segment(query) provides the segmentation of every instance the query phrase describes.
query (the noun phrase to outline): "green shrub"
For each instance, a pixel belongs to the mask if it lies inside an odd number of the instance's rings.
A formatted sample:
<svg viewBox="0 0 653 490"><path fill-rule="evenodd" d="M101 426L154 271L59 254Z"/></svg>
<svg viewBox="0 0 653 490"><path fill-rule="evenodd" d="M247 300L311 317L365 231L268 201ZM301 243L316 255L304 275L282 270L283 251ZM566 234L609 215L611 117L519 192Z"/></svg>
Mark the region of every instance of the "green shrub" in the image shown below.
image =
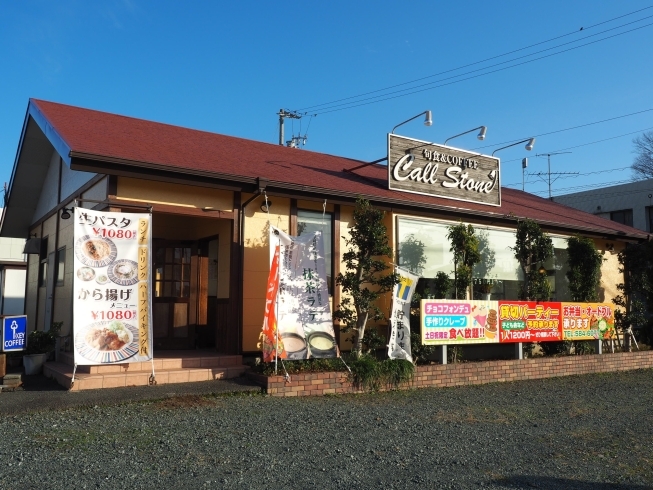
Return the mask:
<svg viewBox="0 0 653 490"><path fill-rule="evenodd" d="M62 322L54 322L49 331L42 331L36 330L29 333L27 341L27 347L24 353L28 355L37 354L45 354L54 351L56 346L56 342L63 324Z"/></svg>

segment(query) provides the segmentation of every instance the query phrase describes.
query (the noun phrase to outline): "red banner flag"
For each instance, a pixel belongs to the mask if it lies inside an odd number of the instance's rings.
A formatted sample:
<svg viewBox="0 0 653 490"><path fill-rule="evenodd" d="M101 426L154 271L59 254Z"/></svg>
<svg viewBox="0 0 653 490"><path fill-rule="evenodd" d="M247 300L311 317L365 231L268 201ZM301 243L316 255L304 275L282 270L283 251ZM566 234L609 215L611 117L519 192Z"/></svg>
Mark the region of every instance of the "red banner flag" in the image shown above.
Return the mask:
<svg viewBox="0 0 653 490"><path fill-rule="evenodd" d="M265 311L261 336L261 342L260 346L263 354L263 362L270 362L274 360L277 346L277 324L275 312L275 307L279 284L279 271L280 247L276 246L274 255L268 279L266 296ZM283 359L287 358L287 354L284 348L282 340L278 338L278 357Z"/></svg>

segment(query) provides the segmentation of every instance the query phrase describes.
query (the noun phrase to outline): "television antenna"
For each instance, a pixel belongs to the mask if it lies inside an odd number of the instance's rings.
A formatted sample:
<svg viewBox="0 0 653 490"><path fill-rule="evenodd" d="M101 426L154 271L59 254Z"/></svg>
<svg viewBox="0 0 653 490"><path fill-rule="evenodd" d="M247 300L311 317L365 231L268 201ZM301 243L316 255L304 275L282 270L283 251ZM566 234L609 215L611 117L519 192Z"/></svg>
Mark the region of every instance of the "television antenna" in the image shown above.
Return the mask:
<svg viewBox="0 0 653 490"><path fill-rule="evenodd" d="M551 167L550 160L551 156L559 155L564 154L569 154L573 152L568 151L563 152L558 152L550 153L536 154L536 157L547 157L548 161L548 170L547 174L541 172L532 174L538 177L546 183L547 181L542 177L545 175L548 175L548 187L549 200L552 200L551 185L552 184L551 175L555 175L559 176L552 181L554 182L562 175L578 175L578 172L559 172L551 173Z"/></svg>

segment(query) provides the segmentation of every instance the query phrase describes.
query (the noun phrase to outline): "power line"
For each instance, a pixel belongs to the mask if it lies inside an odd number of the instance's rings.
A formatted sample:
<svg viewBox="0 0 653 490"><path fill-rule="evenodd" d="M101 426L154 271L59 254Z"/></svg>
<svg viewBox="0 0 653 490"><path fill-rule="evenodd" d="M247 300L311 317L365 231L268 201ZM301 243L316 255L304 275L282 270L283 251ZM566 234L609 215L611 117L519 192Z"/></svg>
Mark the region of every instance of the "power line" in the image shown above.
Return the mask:
<svg viewBox="0 0 653 490"><path fill-rule="evenodd" d="M358 107L403 97L466 81L505 70L564 53L629 33L653 25L653 23L649 23L629 30L559 51L504 67L452 81L416 90L417 88L453 78L460 77L507 63L523 58L519 57L514 59L499 63L458 75L408 89L405 89L348 103L338 104L331 107L327 107L328 110L317 111L318 114L325 114ZM566 43L552 48L547 48L547 50L553 49L569 43ZM622 25L602 32L606 32L623 26ZM586 36L585 39L602 33L598 33L590 36Z"/></svg>
<svg viewBox="0 0 653 490"><path fill-rule="evenodd" d="M479 61L474 62L441 72L398 84L352 96L334 100L329 102L308 106L298 111L312 110L317 108L331 105L348 100L355 99L376 93L385 91L402 86L413 84L424 80L466 68L522 51L566 37L573 35L577 35L579 32L586 31L593 28L643 11L652 8L653 6L649 6L638 10L591 25L587 27L581 27L580 31L577 30L517 49L498 55L493 56ZM586 36L585 39L592 36ZM637 22L644 19L639 19Z"/></svg>
<svg viewBox="0 0 653 490"><path fill-rule="evenodd" d="M570 147L554 150L555 152L573 149L591 145L615 139L626 136L651 130L653 130L653 127L643 129L639 130L612 137L607 138L599 140ZM502 161L502 163L508 163L522 160L521 156L520 158ZM630 168L629 166L625 168Z"/></svg>
<svg viewBox="0 0 653 490"><path fill-rule="evenodd" d="M612 169L583 173L579 173L572 175L566 176L562 176L557 179L562 180L569 178L576 178L581 176L585 176L604 173L609 173L613 172L626 170L631 168L629 165L628 167L624 167ZM508 187L522 185L522 183L513 183L509 184L502 184L503 187ZM528 181L524 182L529 184L536 183L540 183L542 180L537 180L535 181ZM536 175L534 174L526 174L529 175Z"/></svg>
<svg viewBox="0 0 653 490"><path fill-rule="evenodd" d="M562 129L539 134L527 137L541 137L568 131L581 128L603 123L636 115L648 112L653 111L653 108L642 110L631 113L584 124ZM472 151L475 151L480 149L498 145L510 143L524 138L516 138L516 139L484 146L473 148ZM570 147L570 149L575 147Z"/></svg>

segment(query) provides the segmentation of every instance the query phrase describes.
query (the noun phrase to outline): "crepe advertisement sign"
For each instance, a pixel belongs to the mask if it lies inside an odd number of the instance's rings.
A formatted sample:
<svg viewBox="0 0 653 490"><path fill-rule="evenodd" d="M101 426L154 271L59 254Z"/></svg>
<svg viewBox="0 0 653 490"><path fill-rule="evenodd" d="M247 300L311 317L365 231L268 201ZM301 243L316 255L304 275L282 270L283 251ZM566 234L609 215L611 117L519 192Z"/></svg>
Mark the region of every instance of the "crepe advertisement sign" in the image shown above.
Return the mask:
<svg viewBox="0 0 653 490"><path fill-rule="evenodd" d="M470 300L443 300L421 299L421 335L423 345L467 344L480 343L494 343L499 342L497 322L498 316L498 301Z"/></svg>
<svg viewBox="0 0 653 490"><path fill-rule="evenodd" d="M283 351L289 360L338 357L339 353L336 343L329 301L323 238L322 232L317 231L298 236L292 236L271 225L270 230L270 260L273 264L275 249L279 246L279 282L276 309L277 313L276 318L279 338L283 345Z"/></svg>
<svg viewBox="0 0 653 490"><path fill-rule="evenodd" d="M74 223L73 327L75 364L90 365L145 361L152 359L151 282L150 260L151 240L151 216L147 214L108 212L75 208Z"/></svg>

